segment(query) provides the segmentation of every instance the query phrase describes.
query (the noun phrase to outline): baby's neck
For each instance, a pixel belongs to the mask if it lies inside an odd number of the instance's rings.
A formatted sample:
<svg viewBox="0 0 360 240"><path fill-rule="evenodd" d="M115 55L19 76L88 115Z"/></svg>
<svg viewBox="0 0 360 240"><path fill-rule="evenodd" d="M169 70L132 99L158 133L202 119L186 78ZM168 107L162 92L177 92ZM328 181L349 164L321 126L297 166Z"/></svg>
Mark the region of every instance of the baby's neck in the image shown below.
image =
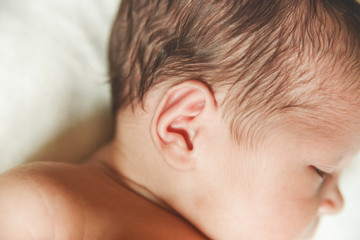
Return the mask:
<svg viewBox="0 0 360 240"><path fill-rule="evenodd" d="M141 176L140 178L134 174L134 171L125 171L129 168L126 163L129 160L125 160L118 151L113 142L111 142L104 146L95 153L87 162L92 164L96 164L100 166L110 175L112 180L134 192L153 203L175 215L179 215L171 206L161 199L146 186L141 181Z"/></svg>

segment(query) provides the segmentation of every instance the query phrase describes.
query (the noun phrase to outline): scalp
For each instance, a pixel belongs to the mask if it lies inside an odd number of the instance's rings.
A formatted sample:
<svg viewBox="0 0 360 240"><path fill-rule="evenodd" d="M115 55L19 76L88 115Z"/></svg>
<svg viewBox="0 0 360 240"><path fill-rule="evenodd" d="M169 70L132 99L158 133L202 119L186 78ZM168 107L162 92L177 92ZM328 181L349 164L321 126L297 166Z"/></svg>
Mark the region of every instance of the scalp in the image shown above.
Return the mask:
<svg viewBox="0 0 360 240"><path fill-rule="evenodd" d="M334 112L341 116L345 105L359 103L360 90L359 82L360 66L360 7L355 1L307 0L276 0L272 1L252 0L216 0L178 1L123 0L113 28L109 49L109 68L114 112L131 104L136 105L146 99L146 94L155 86L171 86L186 80L199 80L211 87L214 93L227 92L227 96L219 101L224 110L224 117L229 123L231 133L238 142L248 139L279 121L281 115L292 114L307 116L309 120L323 117L325 112L331 112L334 107L328 107L341 100Z"/></svg>

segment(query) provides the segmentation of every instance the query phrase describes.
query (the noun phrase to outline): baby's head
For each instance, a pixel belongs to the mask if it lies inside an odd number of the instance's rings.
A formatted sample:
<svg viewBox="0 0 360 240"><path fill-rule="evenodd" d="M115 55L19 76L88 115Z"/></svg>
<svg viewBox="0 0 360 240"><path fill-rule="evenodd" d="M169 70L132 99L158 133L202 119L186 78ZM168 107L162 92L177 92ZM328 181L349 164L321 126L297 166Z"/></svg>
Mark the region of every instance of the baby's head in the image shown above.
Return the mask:
<svg viewBox="0 0 360 240"><path fill-rule="evenodd" d="M161 200L179 212L209 237L217 239L302 239L311 233L321 215L340 211L343 201L336 183L343 164L358 150L360 129L360 6L353 1L307 0L276 0L272 1L254 0L122 0L121 7L113 29L109 51L110 74L112 86L113 106L117 121L115 141L122 155L121 166L127 177L148 189Z"/></svg>

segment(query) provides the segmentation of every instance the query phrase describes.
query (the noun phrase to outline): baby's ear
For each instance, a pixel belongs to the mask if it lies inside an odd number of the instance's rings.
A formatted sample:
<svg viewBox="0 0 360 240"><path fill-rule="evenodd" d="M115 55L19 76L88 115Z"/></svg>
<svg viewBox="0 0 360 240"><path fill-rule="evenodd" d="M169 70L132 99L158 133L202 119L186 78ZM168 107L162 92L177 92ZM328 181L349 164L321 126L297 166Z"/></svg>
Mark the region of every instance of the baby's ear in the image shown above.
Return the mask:
<svg viewBox="0 0 360 240"><path fill-rule="evenodd" d="M199 146L201 143L200 138L206 136L211 128L211 122L215 119L217 112L217 104L214 96L210 88L205 84L199 81L186 81L170 88L161 100L154 114L151 126L151 133L153 141L165 160L170 166L179 171L185 171L194 167L198 152Z"/></svg>

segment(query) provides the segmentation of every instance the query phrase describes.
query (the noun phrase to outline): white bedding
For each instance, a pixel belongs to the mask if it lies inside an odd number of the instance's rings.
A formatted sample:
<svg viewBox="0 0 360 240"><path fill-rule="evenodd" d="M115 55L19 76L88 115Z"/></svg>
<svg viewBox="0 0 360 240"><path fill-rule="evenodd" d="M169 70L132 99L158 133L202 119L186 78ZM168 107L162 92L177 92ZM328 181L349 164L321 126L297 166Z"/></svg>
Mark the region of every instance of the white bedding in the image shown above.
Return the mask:
<svg viewBox="0 0 360 240"><path fill-rule="evenodd" d="M111 128L109 105L109 87L107 83L106 60L106 45L112 19L117 9L119 0L30 0L0 0L0 172L27 161L44 160L74 162L86 157L110 136ZM346 172L341 183L344 192L346 203L343 213L338 216L325 218L320 227L316 240L360 240L360 234L360 159L358 158Z"/></svg>
<svg viewBox="0 0 360 240"><path fill-rule="evenodd" d="M110 134L109 91L107 82L106 59L106 47L112 20L118 6L118 0L79 0L75 1L67 0L0 0L0 147L0 172L25 161L43 160L62 161L77 161L88 155L103 142L108 139Z"/></svg>

